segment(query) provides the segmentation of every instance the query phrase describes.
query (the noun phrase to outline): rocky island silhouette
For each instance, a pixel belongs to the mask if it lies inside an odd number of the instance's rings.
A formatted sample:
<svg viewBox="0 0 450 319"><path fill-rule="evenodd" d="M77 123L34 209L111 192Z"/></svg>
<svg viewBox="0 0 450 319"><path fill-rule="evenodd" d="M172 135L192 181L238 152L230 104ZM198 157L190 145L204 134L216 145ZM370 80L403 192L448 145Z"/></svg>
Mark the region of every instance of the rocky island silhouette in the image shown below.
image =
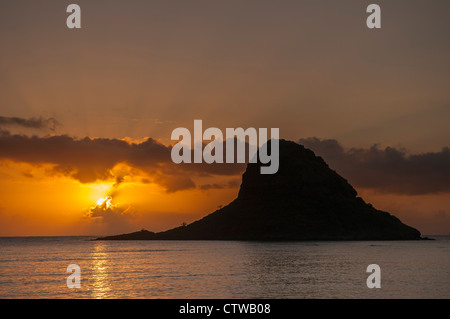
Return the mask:
<svg viewBox="0 0 450 319"><path fill-rule="evenodd" d="M322 158L315 155L313 151L291 141L279 140L279 171L272 175L260 175L260 163L249 163L244 174L237 198L226 206L193 223L157 233L144 230L131 233L97 238L97 240L253 240L282 241L291 240L295 241L310 240L413 240L422 239L419 231L403 223L396 217L386 212L378 210L358 196L356 190L342 177L329 167Z"/></svg>

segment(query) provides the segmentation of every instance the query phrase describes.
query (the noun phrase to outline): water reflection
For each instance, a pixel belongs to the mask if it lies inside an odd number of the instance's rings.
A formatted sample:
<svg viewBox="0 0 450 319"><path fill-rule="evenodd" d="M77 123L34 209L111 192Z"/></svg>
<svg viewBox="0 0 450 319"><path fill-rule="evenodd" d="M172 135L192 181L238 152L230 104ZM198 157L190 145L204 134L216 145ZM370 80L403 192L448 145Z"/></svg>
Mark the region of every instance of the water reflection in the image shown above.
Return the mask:
<svg viewBox="0 0 450 319"><path fill-rule="evenodd" d="M91 254L92 266L92 285L92 297L97 299L108 298L110 295L110 290L111 290L109 278L109 265L108 252L107 254L105 243L99 242L95 244L95 245L93 250Z"/></svg>

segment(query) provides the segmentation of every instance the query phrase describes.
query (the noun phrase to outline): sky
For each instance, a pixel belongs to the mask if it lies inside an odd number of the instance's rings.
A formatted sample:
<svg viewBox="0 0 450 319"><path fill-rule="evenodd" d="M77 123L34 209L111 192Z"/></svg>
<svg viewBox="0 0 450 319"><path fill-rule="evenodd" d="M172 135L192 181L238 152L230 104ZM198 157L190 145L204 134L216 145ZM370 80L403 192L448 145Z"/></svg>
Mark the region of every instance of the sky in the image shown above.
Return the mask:
<svg viewBox="0 0 450 319"><path fill-rule="evenodd" d="M233 128L280 128L280 138L292 140L311 148L352 184L366 201L395 215L424 234L448 234L450 230L450 157L449 153L450 79L449 2L416 0L376 1L381 7L382 29L373 30L366 27L366 7L375 1L347 0L270 1L266 0L212 1L75 1L81 8L81 29L67 29L66 22L68 1L19 1L1 0L0 9L0 236L65 235L104 235L137 230L143 228L155 231L165 230L203 217L236 198L245 165L175 165L170 161L171 133L177 127L193 128L194 119L202 119L204 127Z"/></svg>

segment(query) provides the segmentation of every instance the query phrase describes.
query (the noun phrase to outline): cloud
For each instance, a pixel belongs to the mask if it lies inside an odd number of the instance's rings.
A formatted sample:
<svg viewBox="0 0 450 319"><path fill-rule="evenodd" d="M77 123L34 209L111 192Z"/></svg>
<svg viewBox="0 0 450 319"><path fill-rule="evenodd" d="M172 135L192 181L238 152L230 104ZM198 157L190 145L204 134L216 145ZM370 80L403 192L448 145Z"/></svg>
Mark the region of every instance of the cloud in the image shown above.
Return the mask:
<svg viewBox="0 0 450 319"><path fill-rule="evenodd" d="M314 138L299 139L298 143L312 150L319 156L323 157L330 167L349 180L353 186L373 189L381 192L412 195L438 193L450 191L450 149L446 146L439 152L432 152L420 154L409 154L406 150L393 147L382 148L378 145L374 145L368 148L353 148L346 151L337 140Z"/></svg>
<svg viewBox="0 0 450 319"><path fill-rule="evenodd" d="M152 139L148 139L140 144L130 144L124 141L115 139L94 139L86 138L79 140L64 135L58 136L43 137L3 134L0 138L0 158L33 164L50 163L55 165L54 170L69 175L83 183L93 182L99 179L111 178L111 170L117 163L126 162L139 167L155 168L161 163L167 162L167 157L171 155L168 148Z"/></svg>
<svg viewBox="0 0 450 319"><path fill-rule="evenodd" d="M157 174L154 179L154 181L164 187L168 193L170 193L182 190L191 189L196 187L196 185L192 179L184 174L177 175L169 174Z"/></svg>
<svg viewBox="0 0 450 319"><path fill-rule="evenodd" d="M114 179L115 183L112 192L116 190L123 181L126 176L142 173L142 177L147 181L155 182L166 188L167 192L171 192L197 187L191 177L196 176L225 175L234 175L241 174L245 169L246 163L234 164L174 164L171 159L171 146L165 145L152 138L148 138L140 142L132 142L119 139L97 138L87 138L78 139L66 135L48 136L44 137L20 135L2 131L0 135L0 159L6 159L33 164L42 164L47 163L53 165L52 173L69 176L83 183L89 183ZM127 169L116 169L122 162Z"/></svg>
<svg viewBox="0 0 450 319"><path fill-rule="evenodd" d="M11 127L20 127L36 129L44 129L49 130L53 132L55 131L57 127L61 125L55 118L49 118L45 119L41 117L37 118L31 118L27 119L16 117L8 117L0 116L0 127L6 126Z"/></svg>
<svg viewBox="0 0 450 319"><path fill-rule="evenodd" d="M130 207L124 208L117 204L113 204L111 195L106 197L99 203L94 206L89 208L88 213L88 217L94 218L98 217L107 218L116 218L124 215L130 212Z"/></svg>
<svg viewBox="0 0 450 319"><path fill-rule="evenodd" d="M0 129L0 160L5 159L32 164L53 164L51 173L69 176L83 183L90 183L98 181L114 180L114 184L109 195L116 195L117 190L127 176L140 176L143 182L157 183L170 192L196 188L203 190L228 188L238 185L207 184L197 186L194 181L194 176L210 176L214 175L233 176L242 174L246 167L246 163L224 164L174 164L171 159L171 146L162 144L151 137L137 143L120 139L96 138L85 138L79 139L65 135L40 137L14 134ZM377 144L367 148L354 148L347 150L336 140L328 139L308 138L297 141L313 150L317 155L322 156L329 165L357 187L369 188L388 193L407 194L424 194L450 191L450 151L447 147L436 153L409 154L404 150L391 147L381 148ZM0 117L0 125L17 125L33 127L52 127L53 120Z"/></svg>
<svg viewBox="0 0 450 319"><path fill-rule="evenodd" d="M105 198L94 206L90 207L86 213L86 218L95 225L101 226L105 228L109 232L121 231L126 229L130 229L131 224L130 223L134 216L134 209L130 206L125 206L118 204L114 204L111 196L107 196Z"/></svg>

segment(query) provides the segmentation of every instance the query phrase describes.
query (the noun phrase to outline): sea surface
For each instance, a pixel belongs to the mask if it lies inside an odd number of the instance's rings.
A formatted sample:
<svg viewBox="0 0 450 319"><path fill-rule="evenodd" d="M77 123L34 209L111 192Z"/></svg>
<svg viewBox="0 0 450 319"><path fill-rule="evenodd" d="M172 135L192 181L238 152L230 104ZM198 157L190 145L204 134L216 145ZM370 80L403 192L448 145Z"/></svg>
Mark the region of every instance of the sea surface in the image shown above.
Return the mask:
<svg viewBox="0 0 450 319"><path fill-rule="evenodd" d="M450 298L450 238L435 236L436 240L424 241L294 242L189 241L91 241L92 237L18 237L0 238L0 298L276 298ZM366 271L368 264L378 264L381 269L381 288L368 289L366 282L369 275ZM79 265L81 272L81 288L67 288L67 267L71 264Z"/></svg>

